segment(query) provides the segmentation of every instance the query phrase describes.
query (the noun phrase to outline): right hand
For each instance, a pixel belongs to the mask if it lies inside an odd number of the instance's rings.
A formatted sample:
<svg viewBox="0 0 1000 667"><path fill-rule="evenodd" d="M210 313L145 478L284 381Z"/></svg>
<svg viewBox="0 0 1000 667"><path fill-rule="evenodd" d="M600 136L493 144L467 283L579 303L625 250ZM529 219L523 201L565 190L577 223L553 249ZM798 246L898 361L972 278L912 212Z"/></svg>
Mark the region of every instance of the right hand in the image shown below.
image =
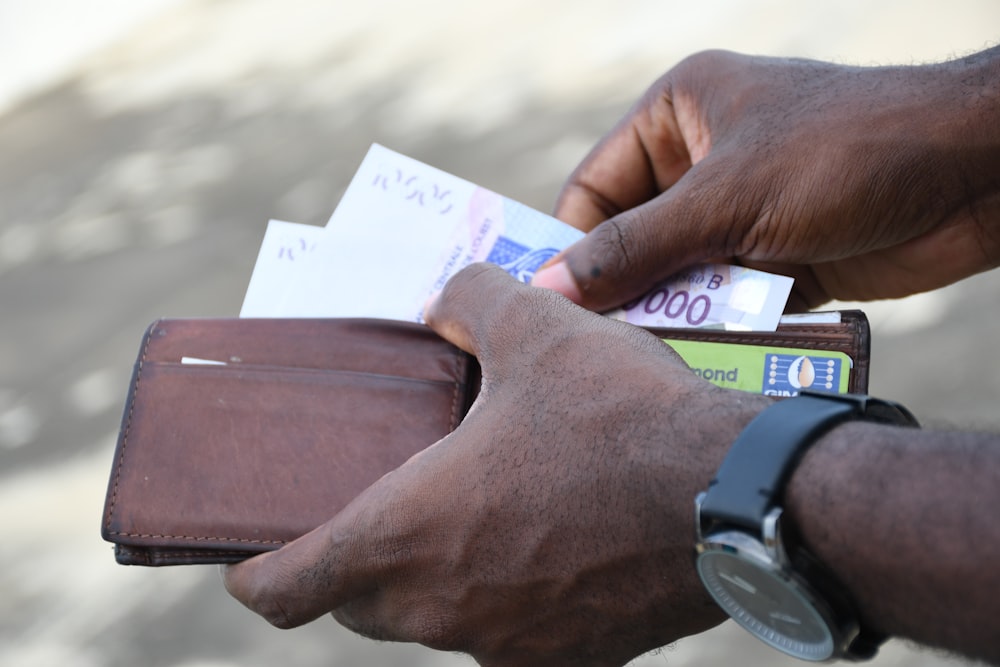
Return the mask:
<svg viewBox="0 0 1000 667"><path fill-rule="evenodd" d="M996 72L1000 48L964 60L932 66L860 68L811 61L750 57L724 52L705 52L689 58L662 77L574 171L560 195L555 216L589 233L537 274L534 285L553 288L590 309L602 311L641 295L658 281L687 266L704 261L734 262L796 278L790 309L812 308L830 299L864 300L902 296L942 286L1000 264L1000 110L995 100L1000 86Z"/></svg>
<svg viewBox="0 0 1000 667"><path fill-rule="evenodd" d="M729 444L772 399L717 387L696 376L670 348L649 332L584 310L553 293L527 287L493 264L469 265L451 279L427 312L428 325L448 340L479 358L483 376L482 391L457 429L376 482L324 526L274 551L225 568L226 587L232 595L279 627L294 627L330 612L345 626L372 638L422 643L443 650L467 652L489 667L533 665L616 666L654 648L721 623L726 614L710 599L693 568L694 499L709 483Z"/></svg>

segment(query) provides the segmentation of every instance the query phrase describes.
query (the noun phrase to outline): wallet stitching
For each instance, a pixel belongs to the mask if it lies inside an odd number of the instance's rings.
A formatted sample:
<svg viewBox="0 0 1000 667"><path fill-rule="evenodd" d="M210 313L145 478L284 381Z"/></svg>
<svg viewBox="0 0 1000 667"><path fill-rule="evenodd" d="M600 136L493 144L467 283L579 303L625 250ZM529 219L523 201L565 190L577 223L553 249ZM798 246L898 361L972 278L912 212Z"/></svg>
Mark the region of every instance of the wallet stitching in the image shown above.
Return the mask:
<svg viewBox="0 0 1000 667"><path fill-rule="evenodd" d="M794 341L790 341L785 338L754 338L752 342L747 342L741 341L733 344L742 344L760 347L766 347L770 346L781 347L795 347ZM846 351L852 346L846 346L840 341L809 341L809 349L821 349L840 352L846 354L853 359L853 355ZM692 336L681 339L662 338L666 341L677 340L683 342L724 342L717 338L711 337Z"/></svg>
<svg viewBox="0 0 1000 667"><path fill-rule="evenodd" d="M285 544L288 540L271 540L210 536L173 535L159 534L148 534L121 532L109 532L110 535L124 537L129 537L143 539L177 539L192 540L196 542L215 541L220 541L234 543L257 544Z"/></svg>
<svg viewBox="0 0 1000 667"><path fill-rule="evenodd" d="M106 525L107 531L110 536L144 539L179 539L199 541L221 541L235 543L258 544L285 544L286 540L258 540L239 538L208 536L166 535L134 533L110 530L112 519L117 502L121 473L129 437L136 398L141 388L142 372L146 364L149 349L153 336L153 332L160 322L159 320L151 326L141 353L136 374L135 384L121 440L121 448L116 466L114 486L108 511Z"/></svg>
<svg viewBox="0 0 1000 667"><path fill-rule="evenodd" d="M121 446L116 468L114 486L108 510L106 526L109 531L117 502L121 473L129 436L136 399L140 388L142 374L155 328L159 325L160 319L150 327L143 347L136 372L135 386L130 400L128 413L122 435ZM123 533L110 533L116 535L120 535Z"/></svg>
<svg viewBox="0 0 1000 667"><path fill-rule="evenodd" d="M168 551L162 551L147 559L151 561L167 562L172 560L192 558L211 558L215 559L228 557L246 559L254 554L244 551L204 550L191 550L182 552Z"/></svg>
<svg viewBox="0 0 1000 667"><path fill-rule="evenodd" d="M129 408L129 412L126 418L121 441L121 449L116 467L114 488L109 506L106 525L109 535L119 537L127 537L143 539L181 539L199 541L221 541L235 543L258 544L286 544L285 540L258 540L239 538L208 536L166 535L134 533L109 530L116 505L120 482L121 472L130 434L135 401L141 387L142 371L146 364L149 347L153 337L153 332L161 321L157 321L151 326L141 353L136 375L135 386Z"/></svg>

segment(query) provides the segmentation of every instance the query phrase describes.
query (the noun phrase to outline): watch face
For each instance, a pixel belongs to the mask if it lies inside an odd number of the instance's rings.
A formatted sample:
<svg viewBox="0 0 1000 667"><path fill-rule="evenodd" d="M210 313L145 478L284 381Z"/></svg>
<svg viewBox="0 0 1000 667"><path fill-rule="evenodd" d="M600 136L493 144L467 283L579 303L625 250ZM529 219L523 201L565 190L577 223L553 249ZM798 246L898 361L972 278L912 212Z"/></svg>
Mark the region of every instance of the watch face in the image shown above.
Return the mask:
<svg viewBox="0 0 1000 667"><path fill-rule="evenodd" d="M802 659L817 661L829 659L834 654L834 640L828 624L801 588L794 582L783 576L765 557L764 561L733 544L709 543L703 545L696 562L698 571L709 592L722 607L739 623L759 638L772 646Z"/></svg>

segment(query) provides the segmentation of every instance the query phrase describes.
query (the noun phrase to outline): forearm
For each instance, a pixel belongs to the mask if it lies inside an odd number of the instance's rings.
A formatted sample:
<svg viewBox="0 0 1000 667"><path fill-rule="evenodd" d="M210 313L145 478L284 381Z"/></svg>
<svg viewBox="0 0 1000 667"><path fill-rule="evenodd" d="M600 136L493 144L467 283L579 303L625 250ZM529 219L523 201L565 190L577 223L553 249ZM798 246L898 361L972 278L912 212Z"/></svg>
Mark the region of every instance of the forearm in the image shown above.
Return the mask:
<svg viewBox="0 0 1000 667"><path fill-rule="evenodd" d="M944 74L948 89L939 102L938 121L946 133L966 190L963 194L969 205L969 216L979 223L996 248L1000 245L1000 138L1000 46L937 66ZM993 255L993 267L1000 263L1000 257Z"/></svg>
<svg viewBox="0 0 1000 667"><path fill-rule="evenodd" d="M873 141L872 149L879 150L879 136L888 141L883 145L907 158L919 158L924 161L911 164L915 169L933 173L936 169L940 184L947 186L938 193L947 201L980 200L1000 189L1000 46L971 55L937 64L880 68L872 69L867 94L856 95L844 103L857 105L853 111L844 106L845 118L865 118L865 124L855 129L868 141ZM906 186L906 174L899 174L901 188ZM949 190L954 184L961 187L955 191ZM960 183L952 176L960 176L964 183Z"/></svg>
<svg viewBox="0 0 1000 667"><path fill-rule="evenodd" d="M834 429L807 453L790 482L786 500L788 515L809 548L853 594L865 624L886 633L1000 663L1000 436L988 434L923 431L852 422Z"/></svg>
<svg viewBox="0 0 1000 667"><path fill-rule="evenodd" d="M853 147L856 159L869 164L869 181L875 185L859 202L862 207L855 215L864 216L864 206L877 211L886 197L890 214L909 222L908 239L900 238L897 249L906 249L908 271L901 283L887 290L892 297L940 287L1000 265L1000 46L965 57L937 64L859 69L859 86L834 109L832 116L848 124L839 130L840 141Z"/></svg>
<svg viewBox="0 0 1000 667"><path fill-rule="evenodd" d="M942 185L941 196L947 202L942 205L951 209L947 216L957 234L945 235L933 250L942 262L968 263L976 270L985 270L1000 266L1000 46L929 68L929 74L942 83L932 98L930 121L925 131L939 151L923 169L939 169L938 177ZM972 243L958 243L957 236L972 239Z"/></svg>

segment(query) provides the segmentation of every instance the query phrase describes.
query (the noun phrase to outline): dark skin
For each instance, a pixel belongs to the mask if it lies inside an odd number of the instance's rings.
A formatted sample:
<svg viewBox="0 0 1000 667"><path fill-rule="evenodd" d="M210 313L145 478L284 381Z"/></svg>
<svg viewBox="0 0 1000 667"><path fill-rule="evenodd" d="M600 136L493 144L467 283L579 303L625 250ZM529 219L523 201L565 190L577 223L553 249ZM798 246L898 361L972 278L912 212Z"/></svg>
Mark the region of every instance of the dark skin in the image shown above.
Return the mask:
<svg viewBox="0 0 1000 667"><path fill-rule="evenodd" d="M600 317L551 292L519 284L497 267L477 264L455 277L425 317L442 336L480 357L484 389L459 429L374 485L324 527L286 547L226 570L229 592L278 626L293 627L330 611L345 626L370 637L423 643L436 649L469 651L483 665L616 665L679 637L720 623L725 616L706 595L691 568L693 496L707 484L732 438L769 399L747 394L728 394L689 373L681 360L652 335L624 323ZM661 444L687 439L695 432L715 444L685 452ZM662 410L665 401L683 412Z"/></svg>
<svg viewBox="0 0 1000 667"><path fill-rule="evenodd" d="M482 665L621 665L641 653L720 623L724 616L706 596L692 566L693 498L708 483L733 439L771 399L717 388L694 376L669 349L643 330L601 317L554 293L518 284L495 267L476 265L460 272L426 311L427 322L442 336L479 357L484 373L483 391L460 428L375 484L327 524L284 548L225 569L229 593L279 627L297 626L327 613L363 635L471 653ZM690 59L667 74L576 171L560 199L558 215L591 232L537 281L595 310L623 302L663 276L696 260L727 258L796 274L801 306L839 298L896 296L942 285L998 264L1000 215L999 54L995 48L965 62L922 68L861 69L710 53ZM848 423L816 442L793 475L786 494L786 518L818 558L832 569L854 598L866 623L883 632L1000 663L1000 514L1000 437L989 434L914 430Z"/></svg>
<svg viewBox="0 0 1000 667"><path fill-rule="evenodd" d="M651 334L585 310L554 293L521 285L493 265L475 265L456 275L427 314L429 324L443 336L480 358L484 372L483 392L460 428L373 485L326 525L281 549L225 569L229 593L279 627L295 627L330 612L343 625L369 637L467 652L483 665L621 665L643 652L719 624L725 616L707 597L693 568L693 497L707 485L736 435L772 399L718 388L689 373L681 360ZM986 508L1000 507L1000 437L849 424L835 429L810 450L789 485L786 512L810 548L852 592L867 623L884 632L1000 662L1000 567L1000 517Z"/></svg>
<svg viewBox="0 0 1000 667"><path fill-rule="evenodd" d="M1000 664L1000 566L1000 517L991 510L1000 499L1000 436L993 434L914 430L855 423L839 427L811 449L793 477L786 497L793 524L801 528L806 546L829 566L852 594L867 625L891 635Z"/></svg>
<svg viewBox="0 0 1000 667"><path fill-rule="evenodd" d="M853 68L812 61L747 57L723 52L706 52L689 58L660 79L576 169L564 187L555 212L559 218L589 233L536 276L534 284L555 289L587 307L601 312L642 294L659 280L689 265L712 259L794 276L793 309L813 308L831 299L858 300L898 297L934 289L996 266L1000 260L1000 47L963 60L925 67Z"/></svg>

